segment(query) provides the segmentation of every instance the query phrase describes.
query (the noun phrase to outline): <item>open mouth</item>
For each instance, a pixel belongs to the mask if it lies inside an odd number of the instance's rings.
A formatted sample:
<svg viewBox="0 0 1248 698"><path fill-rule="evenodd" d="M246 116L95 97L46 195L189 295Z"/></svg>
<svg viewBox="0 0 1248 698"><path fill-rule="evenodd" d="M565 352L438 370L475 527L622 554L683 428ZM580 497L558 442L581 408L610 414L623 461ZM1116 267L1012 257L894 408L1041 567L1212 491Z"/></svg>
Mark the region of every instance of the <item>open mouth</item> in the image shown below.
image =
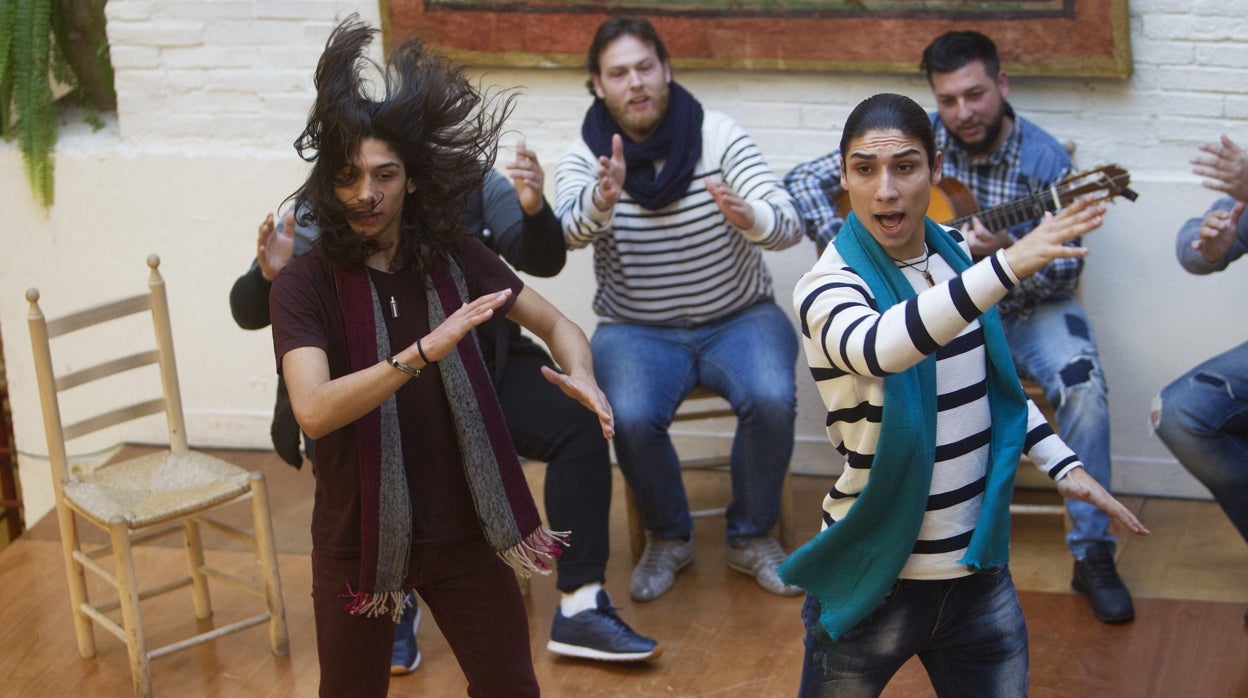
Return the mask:
<svg viewBox="0 0 1248 698"><path fill-rule="evenodd" d="M875 218L882 231L889 234L894 234L900 231L905 217L905 213L887 213L885 214L876 214Z"/></svg>

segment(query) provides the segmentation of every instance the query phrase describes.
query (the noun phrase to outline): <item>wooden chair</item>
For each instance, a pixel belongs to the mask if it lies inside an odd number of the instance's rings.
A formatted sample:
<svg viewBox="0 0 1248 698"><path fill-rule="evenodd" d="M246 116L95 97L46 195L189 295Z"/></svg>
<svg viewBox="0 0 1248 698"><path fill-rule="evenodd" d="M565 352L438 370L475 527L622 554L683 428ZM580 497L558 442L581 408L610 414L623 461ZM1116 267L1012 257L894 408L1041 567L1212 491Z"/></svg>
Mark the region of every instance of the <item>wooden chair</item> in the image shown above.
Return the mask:
<svg viewBox="0 0 1248 698"><path fill-rule="evenodd" d="M1055 490L1056 486L1050 479L1039 472L1030 462L1025 459L1019 465L1015 486L1016 489L1042 489ZM1048 420L1055 434L1058 430L1054 409L1048 401L1041 387L1033 381L1023 380L1023 385L1026 396L1034 402ZM1013 502L1010 506L1010 514L1031 515L1052 515L1066 517L1067 511L1064 503L1052 504L1032 504Z"/></svg>
<svg viewBox="0 0 1248 698"><path fill-rule="evenodd" d="M157 270L159 257L150 255L149 291L50 319L43 317L37 289L28 289L29 325L53 481L57 512L79 652L83 658L95 656L94 623L127 643L135 696L152 695L149 660L262 623L268 623L270 648L275 655L288 655L288 638L266 482L262 473L245 471L225 461L188 449L164 282ZM148 649L139 601L191 585L195 618L203 621L213 615L207 578L229 583L262 599L264 612L154 649ZM111 463L89 472L68 460L66 443L102 429L158 413L166 416L170 449ZM131 547L181 531L188 561L187 576L140 590ZM201 524L247 544L257 553L259 582L241 578L206 564L200 530ZM110 376L154 365L160 377L131 374L125 390L97 390L104 395L90 400L71 390ZM243 531L206 516L218 506L250 499L254 531ZM138 343L145 332L118 333L146 316L153 325L155 342L143 341L144 350L115 358L100 357L114 344ZM107 532L109 543L87 550L76 529L81 518ZM87 570L116 590L116 599L92 602L88 597ZM64 425L61 398L78 409L92 415ZM129 385L147 377L153 394L133 402ZM51 340L70 335L56 343L58 360L54 363ZM67 373L54 374L54 367L74 367ZM108 614L120 608L121 625ZM112 570L99 560L112 555ZM69 359L74 348L84 355ZM105 404L110 397L123 405Z"/></svg>
<svg viewBox="0 0 1248 698"><path fill-rule="evenodd" d="M700 386L696 386L685 398L675 417L674 422L680 422L727 418L735 418L733 411L721 397ZM789 552L797 544L790 473L786 470L781 496L780 519L778 523L778 538L782 547ZM641 513L630 487L626 487L626 510L631 552L633 561L638 561L643 553L646 541L646 532L642 523ZM712 469L728 473L728 456L713 456L704 458L681 460L681 470L705 470ZM690 511L693 518L724 515L726 506Z"/></svg>

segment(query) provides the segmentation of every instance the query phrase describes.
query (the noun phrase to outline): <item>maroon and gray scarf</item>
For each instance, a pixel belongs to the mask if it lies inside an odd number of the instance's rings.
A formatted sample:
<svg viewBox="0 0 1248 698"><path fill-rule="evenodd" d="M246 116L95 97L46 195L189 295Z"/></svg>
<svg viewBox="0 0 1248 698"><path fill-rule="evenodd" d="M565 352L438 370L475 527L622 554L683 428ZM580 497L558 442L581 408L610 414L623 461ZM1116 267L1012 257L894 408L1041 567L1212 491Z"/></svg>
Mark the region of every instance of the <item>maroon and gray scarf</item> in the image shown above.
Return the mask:
<svg viewBox="0 0 1248 698"><path fill-rule="evenodd" d="M526 576L532 572L549 573L548 559L559 556L566 532L554 533L543 526L508 433L503 415L473 332L437 364L452 411L465 470L478 517L489 545L511 566ZM391 395L377 408L355 422L361 494L361 567L358 590L348 589L348 612L370 616L390 615L398 622L406 592L402 589L411 543L411 512L395 397ZM392 354L381 305L365 266L349 269L334 267L334 279L346 340L350 371L358 371L385 360ZM445 267L434 271L426 281L430 328L436 328L469 298L460 267L450 259Z"/></svg>

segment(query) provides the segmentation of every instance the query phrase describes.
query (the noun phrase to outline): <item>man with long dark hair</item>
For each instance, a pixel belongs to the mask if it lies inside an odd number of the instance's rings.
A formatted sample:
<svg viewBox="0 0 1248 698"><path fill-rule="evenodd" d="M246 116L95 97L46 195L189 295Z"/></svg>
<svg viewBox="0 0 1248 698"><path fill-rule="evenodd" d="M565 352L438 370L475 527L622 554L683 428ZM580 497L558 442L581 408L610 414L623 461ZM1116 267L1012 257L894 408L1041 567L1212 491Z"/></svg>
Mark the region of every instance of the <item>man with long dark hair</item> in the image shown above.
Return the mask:
<svg viewBox="0 0 1248 698"><path fill-rule="evenodd" d="M317 483L312 528L313 594L322 695L386 695L392 639L408 592L415 590L435 617L468 680L470 695L497 696L537 695L525 610L513 573L546 570L546 558L559 552L559 536L542 525L522 472L472 329L499 315L514 320L544 341L564 373L542 366L544 377L596 414L604 438L614 435L610 408L596 382L584 333L517 277L496 255L463 229L464 204L490 168L510 97L483 98L457 68L412 40L395 49L374 85L364 83L365 52L375 32L351 18L335 30L317 67L317 99L296 148L314 167L295 197L297 209L320 228L319 239L277 275L270 296L275 352L300 427L316 441L314 460Z"/></svg>

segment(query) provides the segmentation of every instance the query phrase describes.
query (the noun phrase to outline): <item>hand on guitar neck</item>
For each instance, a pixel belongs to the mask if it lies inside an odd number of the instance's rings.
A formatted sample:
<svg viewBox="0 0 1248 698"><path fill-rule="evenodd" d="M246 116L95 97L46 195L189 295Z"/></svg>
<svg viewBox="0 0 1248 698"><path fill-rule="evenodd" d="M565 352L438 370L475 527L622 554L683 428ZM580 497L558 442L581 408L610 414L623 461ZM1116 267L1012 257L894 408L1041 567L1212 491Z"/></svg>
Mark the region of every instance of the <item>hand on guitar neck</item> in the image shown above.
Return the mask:
<svg viewBox="0 0 1248 698"><path fill-rule="evenodd" d="M1019 279L1029 277L1057 258L1085 257L1089 251L1083 246L1071 246L1064 244L1101 227L1106 206L1090 195L1079 198L1056 214L1045 213L1041 223L1003 252L1006 260Z"/></svg>

